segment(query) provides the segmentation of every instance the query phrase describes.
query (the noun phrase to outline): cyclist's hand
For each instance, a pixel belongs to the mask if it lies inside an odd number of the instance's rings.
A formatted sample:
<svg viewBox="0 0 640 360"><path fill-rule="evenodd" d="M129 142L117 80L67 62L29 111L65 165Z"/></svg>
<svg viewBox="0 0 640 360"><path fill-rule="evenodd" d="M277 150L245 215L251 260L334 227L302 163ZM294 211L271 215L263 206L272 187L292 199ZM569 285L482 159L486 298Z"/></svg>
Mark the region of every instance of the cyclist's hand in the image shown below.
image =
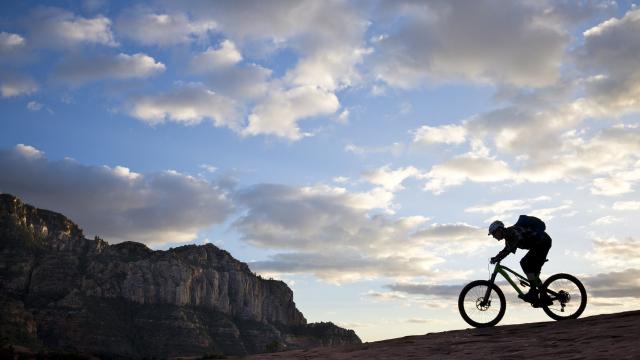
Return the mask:
<svg viewBox="0 0 640 360"><path fill-rule="evenodd" d="M492 257L490 260L490 263L493 264L495 264L500 261L499 257L498 256L494 256L496 257Z"/></svg>

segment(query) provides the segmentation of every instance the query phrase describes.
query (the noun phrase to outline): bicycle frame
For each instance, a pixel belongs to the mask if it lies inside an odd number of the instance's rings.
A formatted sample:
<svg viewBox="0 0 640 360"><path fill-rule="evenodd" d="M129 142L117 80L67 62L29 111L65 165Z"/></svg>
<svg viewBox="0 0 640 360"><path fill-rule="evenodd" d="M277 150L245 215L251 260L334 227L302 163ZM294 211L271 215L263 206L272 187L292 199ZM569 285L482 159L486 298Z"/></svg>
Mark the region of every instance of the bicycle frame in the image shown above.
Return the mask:
<svg viewBox="0 0 640 360"><path fill-rule="evenodd" d="M502 265L498 262L495 267L490 279L490 281L493 285L498 274L502 275L507 281L515 290L519 295L523 295L524 293L512 278L509 274L510 273L516 277L519 282L523 287L527 287L531 286L529 280L525 277L519 274L513 270L507 267ZM490 296L491 288L489 286L485 294L484 301L488 301ZM552 299L554 299L558 294L555 292L547 289L546 293L553 296Z"/></svg>
<svg viewBox="0 0 640 360"><path fill-rule="evenodd" d="M524 293L511 277L509 274L510 273L514 275L523 287L529 287L530 283L528 279L509 268L498 263L497 263L492 274L490 281L493 284L497 275L498 274L502 275L515 290L519 295L525 294ZM489 297L489 292L487 292L486 297Z"/></svg>

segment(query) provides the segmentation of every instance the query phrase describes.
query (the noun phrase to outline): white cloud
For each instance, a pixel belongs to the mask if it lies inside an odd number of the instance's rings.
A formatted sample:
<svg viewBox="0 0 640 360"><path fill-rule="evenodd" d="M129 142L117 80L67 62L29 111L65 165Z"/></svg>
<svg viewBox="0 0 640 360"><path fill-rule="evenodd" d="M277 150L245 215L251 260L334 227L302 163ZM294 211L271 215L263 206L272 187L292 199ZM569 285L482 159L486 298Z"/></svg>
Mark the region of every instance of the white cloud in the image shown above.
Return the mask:
<svg viewBox="0 0 640 360"><path fill-rule="evenodd" d="M469 153L455 157L440 164L434 165L429 172L424 175L427 180L425 190L430 191L436 194L442 193L448 187L460 185L467 181L480 182L499 182L513 179L516 175L509 167L506 162L487 156L483 156Z"/></svg>
<svg viewBox="0 0 640 360"><path fill-rule="evenodd" d="M21 35L17 34L4 32L0 32L0 54L8 53L22 47L26 45L26 40Z"/></svg>
<svg viewBox="0 0 640 360"><path fill-rule="evenodd" d="M631 210L629 211L636 210L640 210L640 201L618 201L613 204L613 209L622 211L627 210Z"/></svg>
<svg viewBox="0 0 640 360"><path fill-rule="evenodd" d="M436 1L426 2L395 1L381 6L383 18L398 19L397 25L375 43L378 56L374 65L376 75L390 85L401 87L416 86L427 80L451 80L461 79L473 81L502 83L520 86L544 86L554 83L558 77L563 54L570 37L547 15L545 7L529 2L503 2L488 0L465 2Z"/></svg>
<svg viewBox="0 0 640 360"><path fill-rule="evenodd" d="M275 1L271 2L249 1L241 4L232 2L195 3L191 2L186 5L193 14L198 14L200 19L210 19L219 25L218 29L235 43L248 47L266 47L272 49L287 48L295 54L296 64L286 70L281 78L273 79L267 87L266 96L258 101L249 116L249 126L244 130L245 135L268 134L292 140L298 140L311 133L302 133L298 125L299 121L311 117L332 115L340 108L336 91L360 83L361 78L357 67L371 51L363 45L363 36L369 24L358 9L346 2L329 2L301 1L296 3ZM211 81L214 88L223 81ZM168 7L175 9L179 6L166 3ZM256 11L246 11L247 7Z"/></svg>
<svg viewBox="0 0 640 360"><path fill-rule="evenodd" d="M337 122L341 124L347 124L349 121L350 112L349 109L346 109L342 111L336 119Z"/></svg>
<svg viewBox="0 0 640 360"><path fill-rule="evenodd" d="M457 298L464 285L443 285L431 284L409 283L397 283L385 286L392 291L399 294L403 293L413 295L425 295L448 298Z"/></svg>
<svg viewBox="0 0 640 360"><path fill-rule="evenodd" d="M91 18L85 18L62 9L51 7L37 7L31 14L28 20L30 33L28 39L37 45L45 47L66 47L84 44L99 44L113 47L118 45L111 30L111 20L101 15Z"/></svg>
<svg viewBox="0 0 640 360"><path fill-rule="evenodd" d="M289 274L312 274L318 278L327 282L339 284L369 279L384 278L408 278L418 276L428 276L433 273L432 267L443 260L434 256L401 257L395 256L369 257L356 252L350 252L304 253L295 252L272 255L269 260L248 263L251 268L260 272L269 272Z"/></svg>
<svg viewBox="0 0 640 360"><path fill-rule="evenodd" d="M460 144L465 142L467 133L465 127L457 125L445 125L434 127L423 125L414 132L414 137L413 141L416 143L432 144L436 144L440 143L445 144Z"/></svg>
<svg viewBox="0 0 640 360"><path fill-rule="evenodd" d="M225 126L236 130L240 127L237 106L233 100L218 94L197 83L179 85L171 91L157 95L140 97L135 99L130 114L152 125L170 121L191 125L200 123L205 119L211 120L215 126Z"/></svg>
<svg viewBox="0 0 640 360"><path fill-rule="evenodd" d="M189 66L189 71L194 74L202 75L203 80L211 87L222 94L235 98L243 98L254 99L262 97L267 93L271 86L268 81L272 73L272 71L259 65L253 64L241 64L243 57L239 50L233 42L227 39L221 42L218 48L214 49L210 47L205 51L194 56L191 60Z"/></svg>
<svg viewBox="0 0 640 360"><path fill-rule="evenodd" d="M32 94L38 90L38 86L34 80L28 77L21 76L17 75L10 75L8 76L3 76L0 79L0 93L4 98L13 97Z"/></svg>
<svg viewBox="0 0 640 360"><path fill-rule="evenodd" d="M19 144L15 147L14 151L19 154L25 157L26 158L33 159L37 159L43 157L44 153L36 148L29 145Z"/></svg>
<svg viewBox="0 0 640 360"><path fill-rule="evenodd" d="M529 215L537 217L545 220L546 221L553 219L557 213L562 213L562 216L567 217L575 215L575 212L568 211L573 208L573 201L569 200L565 200L562 204L554 207L537 209L532 210Z"/></svg>
<svg viewBox="0 0 640 360"><path fill-rule="evenodd" d="M617 272L603 273L586 277L583 279L589 294L596 298L614 299L616 303L620 303L619 298L640 298L640 269L634 268Z"/></svg>
<svg viewBox="0 0 640 360"><path fill-rule="evenodd" d="M153 245L190 241L196 238L198 232L226 220L234 208L226 192L213 183L171 171L143 174L137 173L125 167L87 166L71 160L53 161L46 159L41 151L31 146L19 144L14 150L0 151L0 167L6 171L0 172L0 191L18 196L30 204L62 213L75 222L90 235L98 235L111 242L118 242L127 240L138 241Z"/></svg>
<svg viewBox="0 0 640 360"><path fill-rule="evenodd" d="M640 269L640 240L632 237L621 239L614 237L609 238L597 238L593 240L593 249L586 254L586 258L595 262L602 267L615 270L634 269Z"/></svg>
<svg viewBox="0 0 640 360"><path fill-rule="evenodd" d="M28 101L27 108L28 110L36 112L42 109L43 108L43 104L39 103L36 101L30 101L29 103Z"/></svg>
<svg viewBox="0 0 640 360"><path fill-rule="evenodd" d="M123 79L146 78L161 73L165 71L165 65L151 57L145 54L139 53L131 55L121 53L114 56L104 56L88 58L75 58L65 62L58 66L55 72L55 77L59 80L75 84L81 84L93 81L115 79Z"/></svg>
<svg viewBox="0 0 640 360"><path fill-rule="evenodd" d="M363 178L372 184L381 186L386 189L393 192L394 191L403 190L402 182L408 178L417 176L420 172L416 168L411 166L394 170L391 169L389 165L388 165L375 170L366 172L363 174Z"/></svg>
<svg viewBox="0 0 640 360"><path fill-rule="evenodd" d="M195 20L190 18L183 12L164 13L145 7L136 7L125 10L121 13L116 22L116 29L121 36L126 37L145 45L155 45L164 46L190 42L199 38L205 37L207 32L216 28L216 22L209 20Z"/></svg>
<svg viewBox="0 0 640 360"><path fill-rule="evenodd" d="M412 235L413 239L418 241L427 247L431 252L439 254L470 254L477 253L480 248L494 245L486 240L486 234L485 230L465 223L456 223L454 224L433 224L429 227L419 231Z"/></svg>
<svg viewBox="0 0 640 360"><path fill-rule="evenodd" d="M594 179L592 189L591 187L591 192L596 195L613 196L619 195L632 192L632 184L629 182L622 179L618 179L614 177L609 177L607 178L598 178Z"/></svg>
<svg viewBox="0 0 640 360"><path fill-rule="evenodd" d="M472 150L467 153L433 166L427 190L440 192L448 186L461 184L466 181L480 182L509 180L517 182L544 182L586 180L592 181L591 192L598 195L613 196L632 192L640 177L640 144L637 140L640 135L640 129L637 125L621 123L595 131L577 127L587 118L600 115L584 98L564 105L542 108L535 112L529 107L512 106L476 116L463 123L469 134L474 134L470 142ZM515 157L513 169L503 160L489 156L490 150L479 139L492 139L497 154ZM464 162L485 164L484 168L465 169ZM494 177L481 178L483 170Z"/></svg>
<svg viewBox="0 0 640 360"><path fill-rule="evenodd" d="M522 210L531 208L534 203L541 201L548 201L552 199L547 196L542 196L540 197L525 199L501 200L491 204L474 206L466 208L464 212L479 213L498 215L502 215L510 213L516 210Z"/></svg>
<svg viewBox="0 0 640 360"><path fill-rule="evenodd" d="M298 125L298 121L310 117L333 114L341 107L337 96L333 93L314 86L299 86L286 91L276 90L271 91L266 100L255 107L248 118L249 124L243 131L243 135L252 135L269 134L293 140L298 140L308 134L302 133Z"/></svg>
<svg viewBox="0 0 640 360"><path fill-rule="evenodd" d="M229 40L224 40L216 50L210 47L205 51L197 55L191 60L190 69L195 73L201 74L211 72L222 68L223 69L234 65L242 60L242 56L233 42Z"/></svg>
<svg viewBox="0 0 640 360"><path fill-rule="evenodd" d="M601 217L595 220L594 223L596 225L608 225L621 221L621 219L614 216L608 215L607 216Z"/></svg>
<svg viewBox="0 0 640 360"><path fill-rule="evenodd" d="M213 173L217 171L217 167L216 167L212 165L206 164L201 164L200 167L202 169L209 173Z"/></svg>
<svg viewBox="0 0 640 360"><path fill-rule="evenodd" d="M637 35L640 31L640 9L633 8L620 18L612 18L599 24L584 32L584 45L576 50L577 63L587 74L588 78L585 83L588 95L601 106L612 113L640 112L640 71L636 59L640 58L640 39Z"/></svg>
<svg viewBox="0 0 640 360"><path fill-rule="evenodd" d="M399 156L405 151L406 147L403 143L397 142L391 145L387 146L374 147L360 146L353 144L348 144L344 146L344 151L358 155L364 156L367 155L386 154L390 154L394 156Z"/></svg>
<svg viewBox="0 0 640 360"><path fill-rule="evenodd" d="M516 104L494 110L474 116L464 123L468 133L478 138L488 137L492 139L497 151L511 155L524 156L534 162L551 158L558 155L558 150L568 139L562 139L562 135L568 131L573 130L587 117L594 115L594 111L584 99L579 99L574 101L557 105L553 103L547 105L533 104Z"/></svg>
<svg viewBox="0 0 640 360"><path fill-rule="evenodd" d="M513 218L518 213L526 212L533 215L534 211L537 215L542 215L544 219L549 219L554 212L560 211L559 207L553 208L531 210L535 203L551 201L551 198L546 195L534 198L520 199L500 200L490 204L485 204L468 207L463 211L473 213L490 214L490 217L485 220L488 222L497 219ZM566 207L562 207L563 210Z"/></svg>
<svg viewBox="0 0 640 360"><path fill-rule="evenodd" d="M325 186L304 187L300 188L278 185L261 184L242 190L236 194L236 201L247 209L246 213L234 223L234 228L242 234L244 241L256 246L287 251L251 265L261 271L295 273L311 273L322 279L335 282L342 282L374 277L408 277L425 274L431 266L443 260L424 250L421 242L409 236L428 219L421 217L404 217L393 219L374 212L389 206L388 201L380 201L376 188L367 193L351 193L344 189Z"/></svg>

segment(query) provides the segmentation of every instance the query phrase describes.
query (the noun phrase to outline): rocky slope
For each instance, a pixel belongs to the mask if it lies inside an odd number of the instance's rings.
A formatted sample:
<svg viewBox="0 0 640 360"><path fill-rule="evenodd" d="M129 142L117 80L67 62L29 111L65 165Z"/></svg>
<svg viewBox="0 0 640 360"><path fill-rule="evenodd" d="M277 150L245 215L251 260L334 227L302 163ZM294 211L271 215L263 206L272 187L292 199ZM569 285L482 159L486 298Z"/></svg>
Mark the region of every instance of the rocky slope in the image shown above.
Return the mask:
<svg viewBox="0 0 640 360"><path fill-rule="evenodd" d="M211 354L245 354L323 344L344 344L361 342L354 332L329 324L308 324L293 302L293 293L284 282L263 279L253 274L247 265L234 259L229 253L210 244L202 246L188 245L164 251L154 251L139 243L129 242L111 245L98 238L91 240L85 238L80 228L63 215L29 206L10 195L0 193L0 321L0 343L107 355L157 357Z"/></svg>
<svg viewBox="0 0 640 360"><path fill-rule="evenodd" d="M352 360L387 359L391 360L414 359L545 359L578 359L582 360L599 359L640 359L640 310L615 314L600 315L574 320L501 326L490 328L450 331L362 344L330 348L320 347L312 349L288 351L275 354L250 356L242 359L249 360L292 360L296 359L313 360Z"/></svg>

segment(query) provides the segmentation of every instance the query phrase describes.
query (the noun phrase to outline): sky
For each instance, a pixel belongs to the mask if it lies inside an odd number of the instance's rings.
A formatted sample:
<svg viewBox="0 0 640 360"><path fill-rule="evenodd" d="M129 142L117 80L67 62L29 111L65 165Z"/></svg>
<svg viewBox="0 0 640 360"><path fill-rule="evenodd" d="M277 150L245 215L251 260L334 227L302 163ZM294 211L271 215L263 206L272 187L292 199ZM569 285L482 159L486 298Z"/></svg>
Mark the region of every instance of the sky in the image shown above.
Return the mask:
<svg viewBox="0 0 640 360"><path fill-rule="evenodd" d="M489 277L488 259L504 247L485 232L496 218L512 225L521 213L543 218L554 243L541 278L560 272L575 274L587 285L590 298L585 315L640 309L640 35L640 9L632 1L501 1L497 0L299 1L166 1L2 1L0 16L0 192L11 193L36 206L63 213L83 228L87 237L99 236L109 242L140 241L155 249L210 242L228 251L258 274L283 280L294 290L294 301L309 321L330 321L355 330L364 341L468 327L457 313L457 296L464 283ZM505 323L549 320L543 313L520 302L505 288L509 296ZM521 249L502 263L518 271Z"/></svg>

